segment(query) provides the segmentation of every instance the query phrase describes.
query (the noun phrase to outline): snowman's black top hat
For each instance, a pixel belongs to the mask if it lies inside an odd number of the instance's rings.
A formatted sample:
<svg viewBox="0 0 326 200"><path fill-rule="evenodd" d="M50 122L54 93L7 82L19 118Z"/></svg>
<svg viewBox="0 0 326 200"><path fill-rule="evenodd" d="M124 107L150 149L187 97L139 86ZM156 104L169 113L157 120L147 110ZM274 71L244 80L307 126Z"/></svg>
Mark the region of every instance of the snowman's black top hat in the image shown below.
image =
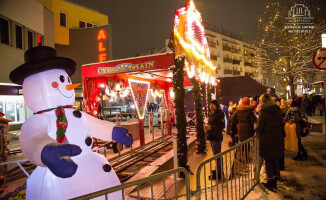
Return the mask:
<svg viewBox="0 0 326 200"><path fill-rule="evenodd" d="M51 47L45 46L37 46L25 52L24 56L25 60L25 63L19 66L10 73L9 77L12 82L18 84L22 85L25 78L34 74L52 69L62 69L66 71L69 76L73 75L76 70L76 63L72 59L61 57L56 57L56 50Z"/></svg>

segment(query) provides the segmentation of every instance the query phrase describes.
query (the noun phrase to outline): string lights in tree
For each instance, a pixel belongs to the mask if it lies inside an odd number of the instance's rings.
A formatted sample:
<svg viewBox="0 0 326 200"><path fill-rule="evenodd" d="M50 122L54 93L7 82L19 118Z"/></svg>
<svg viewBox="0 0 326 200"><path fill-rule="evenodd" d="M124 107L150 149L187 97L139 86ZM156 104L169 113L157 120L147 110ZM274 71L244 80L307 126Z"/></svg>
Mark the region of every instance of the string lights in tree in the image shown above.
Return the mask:
<svg viewBox="0 0 326 200"><path fill-rule="evenodd" d="M290 32L286 26L288 14L291 8L295 5L296 1L281 1L283 2L267 3L263 13L258 20L258 29L256 42L264 51L258 53L258 55L254 57L255 62L260 62L261 66L263 66L263 70L267 71L271 79L282 82L286 85L289 85L291 95L295 95L295 85L300 78L305 82L313 81L307 79L313 77L313 73L315 69L311 64L312 54L321 47L321 42L320 37L321 33L326 32L325 16L321 17L317 17L319 9L312 5L310 0L301 2L308 7L314 18L313 24L314 28L309 31L295 32Z"/></svg>

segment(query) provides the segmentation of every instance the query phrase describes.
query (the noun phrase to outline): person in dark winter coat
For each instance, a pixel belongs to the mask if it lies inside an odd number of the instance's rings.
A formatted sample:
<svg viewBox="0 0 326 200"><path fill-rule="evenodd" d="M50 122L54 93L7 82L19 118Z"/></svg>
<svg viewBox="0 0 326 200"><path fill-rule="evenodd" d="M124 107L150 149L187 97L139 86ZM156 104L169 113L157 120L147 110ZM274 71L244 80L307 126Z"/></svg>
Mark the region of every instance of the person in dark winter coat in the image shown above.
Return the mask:
<svg viewBox="0 0 326 200"><path fill-rule="evenodd" d="M239 123L238 128L239 140L240 142L244 141L248 139L254 135L254 123L256 122L256 118L253 111L255 106L249 105L249 99L250 98L246 97L242 99L242 104L237 106L236 112L232 115L231 120L232 123L234 124Z"/></svg>
<svg viewBox="0 0 326 200"><path fill-rule="evenodd" d="M221 145L223 138L222 132L225 127L225 122L223 110L222 112L218 104L217 100L212 100L209 105L210 107L211 113L210 113L208 125L204 125L204 130L207 131L207 139L210 141L212 150L213 151L213 155L219 154L221 151ZM211 176L210 174L209 179L216 180L216 175L218 174L218 178L220 179L221 178L221 174L222 168L221 159L217 159L217 161L216 170L212 171ZM217 170L218 173L216 173Z"/></svg>
<svg viewBox="0 0 326 200"><path fill-rule="evenodd" d="M283 152L283 146L282 123L282 113L280 108L275 103L268 94L263 94L260 98L262 105L259 113L258 122L257 126L256 131L259 136L259 151L260 155L265 161L266 170L267 174L267 183L262 183L266 188L270 190L277 189L277 180L280 176L280 169L279 160L282 156Z"/></svg>

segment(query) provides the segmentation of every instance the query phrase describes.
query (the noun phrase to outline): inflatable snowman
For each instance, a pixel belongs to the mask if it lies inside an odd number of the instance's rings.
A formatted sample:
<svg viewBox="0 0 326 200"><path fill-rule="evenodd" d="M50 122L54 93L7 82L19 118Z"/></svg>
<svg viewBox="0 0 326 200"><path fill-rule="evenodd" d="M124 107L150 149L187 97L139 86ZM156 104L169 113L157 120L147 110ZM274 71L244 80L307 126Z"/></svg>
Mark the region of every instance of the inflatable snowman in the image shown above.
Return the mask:
<svg viewBox="0 0 326 200"><path fill-rule="evenodd" d="M76 71L76 65L74 61L70 59L61 57L56 57L56 52L52 47L40 46L28 50L25 54L25 64L18 67L10 73L10 78L12 82L23 85L24 98L27 105L35 114L26 120L22 127L20 137L20 143L24 156L38 166L27 180L27 184L26 199L31 200L55 200L68 199L94 192L115 186L121 184L116 174L105 157L90 150L93 142L92 136L107 141L114 140L125 145L132 145L132 139L128 134L127 130L121 127L115 127L113 123L106 121L100 120L83 112L72 109L71 106L75 100L74 89L80 84L72 84L69 77ZM109 194L109 199L122 199L121 191Z"/></svg>

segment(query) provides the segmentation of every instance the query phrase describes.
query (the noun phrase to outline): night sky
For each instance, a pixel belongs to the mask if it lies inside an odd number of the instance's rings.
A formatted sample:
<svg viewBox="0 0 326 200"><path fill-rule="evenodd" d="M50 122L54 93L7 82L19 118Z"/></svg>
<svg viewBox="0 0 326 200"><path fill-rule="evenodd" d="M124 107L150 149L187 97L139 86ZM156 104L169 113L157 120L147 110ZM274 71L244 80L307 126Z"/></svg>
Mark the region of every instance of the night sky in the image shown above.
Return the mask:
<svg viewBox="0 0 326 200"><path fill-rule="evenodd" d="M174 14L175 10L185 5L186 0L68 0L92 9L109 16L109 22L112 26L113 48L113 58L116 59L129 57L133 57L138 53L144 53L149 52L154 48L161 51L165 46L165 40L169 38L173 27ZM201 14L204 22L215 25L221 26L227 30L243 35L243 41L250 42L255 40L257 29L257 22L264 9L266 3L273 0L194 0L195 5ZM309 0L314 6L326 5L326 0ZM321 12L326 12L325 6Z"/></svg>

